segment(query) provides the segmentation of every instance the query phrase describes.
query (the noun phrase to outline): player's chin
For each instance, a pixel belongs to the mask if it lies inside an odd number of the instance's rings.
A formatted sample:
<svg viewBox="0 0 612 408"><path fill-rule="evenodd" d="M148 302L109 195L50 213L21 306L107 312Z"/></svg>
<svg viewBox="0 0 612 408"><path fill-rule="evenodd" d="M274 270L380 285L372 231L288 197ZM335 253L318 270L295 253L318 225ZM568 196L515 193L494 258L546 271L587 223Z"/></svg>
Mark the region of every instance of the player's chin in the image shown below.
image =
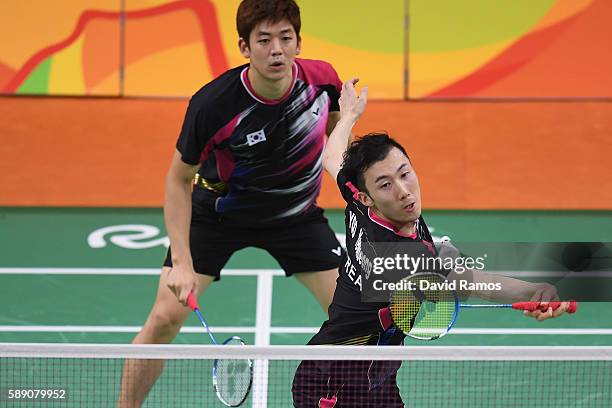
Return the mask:
<svg viewBox="0 0 612 408"><path fill-rule="evenodd" d="M287 73L283 71L284 72L266 72L264 76L266 80L273 82L282 80L287 77Z"/></svg>
<svg viewBox="0 0 612 408"><path fill-rule="evenodd" d="M419 218L421 214L421 210L420 207L415 205L414 208L404 209L402 209L399 215L402 220L410 222L415 221Z"/></svg>

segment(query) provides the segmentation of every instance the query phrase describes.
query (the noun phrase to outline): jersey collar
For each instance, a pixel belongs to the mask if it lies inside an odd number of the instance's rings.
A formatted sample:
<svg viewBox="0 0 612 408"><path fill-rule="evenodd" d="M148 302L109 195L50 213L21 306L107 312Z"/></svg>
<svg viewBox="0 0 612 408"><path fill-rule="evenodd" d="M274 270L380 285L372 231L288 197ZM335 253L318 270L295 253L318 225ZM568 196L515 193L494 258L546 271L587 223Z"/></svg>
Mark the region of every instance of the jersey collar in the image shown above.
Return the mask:
<svg viewBox="0 0 612 408"><path fill-rule="evenodd" d="M396 235L413 239L417 239L417 235L418 227L419 220L417 219L415 223L415 232L412 234L407 234L403 233L392 224L389 222L383 219L376 214L368 207L368 215L371 221L395 233Z"/></svg>
<svg viewBox="0 0 612 408"><path fill-rule="evenodd" d="M298 65L294 62L292 68L292 82L285 94L278 99L271 99L265 98L257 94L251 84L248 78L248 74L249 66L246 67L241 71L240 78L243 85L251 97L262 104L271 105L277 104L288 98L292 91L295 85L298 75Z"/></svg>

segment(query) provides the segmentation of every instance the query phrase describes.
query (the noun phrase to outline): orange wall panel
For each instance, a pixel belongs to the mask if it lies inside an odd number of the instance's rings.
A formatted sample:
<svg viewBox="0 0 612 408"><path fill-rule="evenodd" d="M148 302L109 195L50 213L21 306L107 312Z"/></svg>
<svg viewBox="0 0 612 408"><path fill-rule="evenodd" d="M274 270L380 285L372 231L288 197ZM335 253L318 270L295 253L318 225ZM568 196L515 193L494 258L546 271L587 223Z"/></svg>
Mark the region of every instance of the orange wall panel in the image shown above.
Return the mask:
<svg viewBox="0 0 612 408"><path fill-rule="evenodd" d="M357 134L375 130L386 130L408 149L421 181L425 208L455 209L612 209L612 136L612 102L526 102L468 102L391 102L373 101L356 129ZM50 98L0 97L0 133L4 142L0 145L0 205L55 206L162 206L163 184L187 103L183 100ZM339 207L343 205L334 183L327 176L319 202L326 207Z"/></svg>

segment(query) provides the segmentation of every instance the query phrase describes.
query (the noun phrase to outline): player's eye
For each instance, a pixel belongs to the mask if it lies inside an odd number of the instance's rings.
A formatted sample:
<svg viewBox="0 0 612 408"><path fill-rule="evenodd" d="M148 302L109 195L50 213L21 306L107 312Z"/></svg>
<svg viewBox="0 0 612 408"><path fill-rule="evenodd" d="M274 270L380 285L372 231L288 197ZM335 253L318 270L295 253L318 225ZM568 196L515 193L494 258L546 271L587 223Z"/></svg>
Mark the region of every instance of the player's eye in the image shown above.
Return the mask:
<svg viewBox="0 0 612 408"><path fill-rule="evenodd" d="M257 43L264 45L269 43L271 41L268 39L261 39L257 41L259 42Z"/></svg>
<svg viewBox="0 0 612 408"><path fill-rule="evenodd" d="M288 36L286 36L282 38L284 42L285 41L291 41L292 39L292 37Z"/></svg>
<svg viewBox="0 0 612 408"><path fill-rule="evenodd" d="M402 173L401 177L404 178L409 177L407 176L411 173L409 172L406 172Z"/></svg>
<svg viewBox="0 0 612 408"><path fill-rule="evenodd" d="M386 182L380 185L381 190L382 189L388 190L391 186L391 183L387 182Z"/></svg>

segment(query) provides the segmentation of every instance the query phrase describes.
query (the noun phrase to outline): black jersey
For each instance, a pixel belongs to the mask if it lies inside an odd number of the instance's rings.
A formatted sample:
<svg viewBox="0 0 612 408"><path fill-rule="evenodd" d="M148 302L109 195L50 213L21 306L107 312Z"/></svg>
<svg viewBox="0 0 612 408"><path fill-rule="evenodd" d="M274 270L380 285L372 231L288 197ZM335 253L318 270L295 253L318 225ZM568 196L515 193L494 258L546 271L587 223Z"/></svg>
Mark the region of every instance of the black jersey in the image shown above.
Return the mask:
<svg viewBox="0 0 612 408"><path fill-rule="evenodd" d="M341 82L331 65L322 61L296 59L292 69L292 84L285 95L277 100L267 100L257 95L248 81L248 65L231 69L202 88L191 99L176 147L187 164L202 164L199 173L209 184L223 185L223 193L205 195L203 202L227 221L255 225L269 225L295 219L316 209L315 202L320 190L322 175L321 153L325 144L326 127L329 111L337 111Z"/></svg>
<svg viewBox="0 0 612 408"><path fill-rule="evenodd" d="M337 177L338 186L347 204L345 211L346 243L346 251L341 262L340 271L333 300L329 310L329 320L324 323L318 334L313 337L309 344L328 344L333 343L356 344L365 344L369 336L385 331L380 321L379 311L389 306L389 302L379 302L363 301L362 292L367 266L366 247L373 247L375 243L411 242L408 247L413 253L409 256L437 256L431 235L422 216L418 219L415 233L411 235L403 235L392 225L379 217L357 200L358 189L345 178L341 170ZM342 342L348 339L354 343ZM364 340L355 343L356 339Z"/></svg>

